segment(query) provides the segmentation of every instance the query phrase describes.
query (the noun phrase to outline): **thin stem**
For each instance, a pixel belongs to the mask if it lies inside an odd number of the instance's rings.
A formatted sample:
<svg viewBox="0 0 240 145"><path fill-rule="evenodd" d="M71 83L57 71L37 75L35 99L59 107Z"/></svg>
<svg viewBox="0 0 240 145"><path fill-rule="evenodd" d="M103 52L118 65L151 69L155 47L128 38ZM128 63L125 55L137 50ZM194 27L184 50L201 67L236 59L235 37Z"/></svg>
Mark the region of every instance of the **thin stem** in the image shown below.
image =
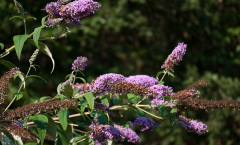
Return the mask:
<svg viewBox="0 0 240 145"><path fill-rule="evenodd" d="M167 71L164 71L164 73L160 81L161 82L164 78L167 73Z"/></svg>
<svg viewBox="0 0 240 145"><path fill-rule="evenodd" d="M26 19L24 17L23 21L24 25L24 31L26 35L27 33L27 28L26 23Z"/></svg>
<svg viewBox="0 0 240 145"><path fill-rule="evenodd" d="M85 138L77 142L77 144L87 139Z"/></svg>
<svg viewBox="0 0 240 145"><path fill-rule="evenodd" d="M16 94L14 97L5 109L3 113L6 112L11 105L15 100L17 96ZM24 82L22 82L19 88L17 93L19 93L24 85ZM31 69L31 65L30 65L26 74L26 78L27 78Z"/></svg>
<svg viewBox="0 0 240 145"><path fill-rule="evenodd" d="M14 45L9 48L5 50L5 53L4 51L1 55L0 53L0 58L2 58L6 56L12 51L15 49L15 45ZM33 35L33 31L32 33L28 35L28 38L31 38Z"/></svg>
<svg viewBox="0 0 240 145"><path fill-rule="evenodd" d="M136 104L137 106L139 104L147 98L147 96L143 96L145 97Z"/></svg>
<svg viewBox="0 0 240 145"><path fill-rule="evenodd" d="M74 128L75 131L86 134L88 132L84 131L77 129Z"/></svg>
<svg viewBox="0 0 240 145"><path fill-rule="evenodd" d="M163 118L155 115L145 110L140 108L140 107L135 106L136 108L151 116L156 118L162 120Z"/></svg>

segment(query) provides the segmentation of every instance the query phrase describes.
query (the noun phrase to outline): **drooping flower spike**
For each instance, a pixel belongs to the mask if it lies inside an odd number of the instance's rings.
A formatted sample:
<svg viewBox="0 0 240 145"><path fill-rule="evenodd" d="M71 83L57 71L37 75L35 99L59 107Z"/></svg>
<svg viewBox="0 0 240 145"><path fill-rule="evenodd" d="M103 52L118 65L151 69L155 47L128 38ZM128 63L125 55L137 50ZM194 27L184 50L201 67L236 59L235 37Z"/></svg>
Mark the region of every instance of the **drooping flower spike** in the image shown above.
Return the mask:
<svg viewBox="0 0 240 145"><path fill-rule="evenodd" d="M182 59L186 51L186 49L187 45L182 42L183 43L178 43L178 45L167 58L162 66L162 68L166 68L172 71L173 73L174 71L174 66L177 65L178 65L178 64Z"/></svg>

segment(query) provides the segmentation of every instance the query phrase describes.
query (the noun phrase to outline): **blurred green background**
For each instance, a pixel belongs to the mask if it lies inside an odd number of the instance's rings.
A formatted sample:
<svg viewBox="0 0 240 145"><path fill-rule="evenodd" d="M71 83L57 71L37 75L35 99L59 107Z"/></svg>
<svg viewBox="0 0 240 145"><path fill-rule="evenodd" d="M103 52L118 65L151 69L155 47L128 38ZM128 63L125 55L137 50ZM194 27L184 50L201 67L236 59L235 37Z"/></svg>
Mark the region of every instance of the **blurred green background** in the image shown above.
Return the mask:
<svg viewBox="0 0 240 145"><path fill-rule="evenodd" d="M55 96L57 85L65 80L65 76L71 72L71 64L77 56L87 56L89 60L88 65L84 73L88 81L104 73L120 73L126 76L138 74L146 74L154 77L157 72L161 70L161 65L177 44L179 42L184 42L188 45L186 54L179 66L175 67L175 78L167 77L165 80L166 85L172 86L175 92L198 80L205 79L209 83L208 87L201 90L201 98L216 99L229 99L240 100L240 20L240 0L210 0L206 1L194 0L173 0L171 1L163 0L98 0L103 5L97 13L81 20L81 27L71 29L66 38L55 40L45 41L53 54L56 64L55 70L50 76L51 66L51 62L49 58L43 54L39 55L36 62L41 68L36 72L32 71L31 74L36 74L41 76L47 80L47 84L38 79L29 79L25 97L34 98L38 98L42 96ZM152 132L141 134L142 140L141 144L156 145L167 145L171 144L184 145L196 144L203 145L207 144L212 145L235 145L240 144L240 112L233 110L217 110L206 113L202 112L195 113L191 111L192 118L200 120L206 123L209 127L209 133L205 135L199 135L188 133L183 129L171 124L167 121L159 123L163 126L153 134ZM24 33L23 22L19 19L8 20L15 15L19 15L13 1L9 0L0 0L0 42L4 43L6 48L10 47L13 43L12 38L15 35ZM18 0L23 6L29 15L36 17L36 21L32 20L27 23L29 33L33 31L35 27L40 26L41 18L46 15L44 8L46 4L51 2L46 0L37 1L27 0ZM26 72L28 68L28 62L29 58L35 49L33 46L27 45L23 50L21 61L18 61L15 53L13 52L4 59L12 62L18 66L22 72ZM55 28L54 30L46 29L43 33L53 33L57 32L61 33L61 29ZM0 75L9 70L0 64ZM19 82L12 86L11 92L16 91ZM15 102L16 107L20 102ZM11 93L9 100L13 97Z"/></svg>

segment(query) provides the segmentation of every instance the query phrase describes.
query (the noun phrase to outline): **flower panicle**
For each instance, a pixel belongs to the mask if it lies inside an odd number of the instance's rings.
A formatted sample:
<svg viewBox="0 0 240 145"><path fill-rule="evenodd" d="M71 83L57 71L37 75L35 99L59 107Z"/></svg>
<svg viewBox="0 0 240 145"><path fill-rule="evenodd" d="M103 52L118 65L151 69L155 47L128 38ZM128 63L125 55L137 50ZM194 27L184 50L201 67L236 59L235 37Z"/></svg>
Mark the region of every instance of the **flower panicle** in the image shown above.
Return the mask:
<svg viewBox="0 0 240 145"><path fill-rule="evenodd" d="M77 57L74 61L72 65L72 70L76 72L80 71L84 71L86 66L87 66L88 59L86 58L88 57L79 56L81 57Z"/></svg>
<svg viewBox="0 0 240 145"><path fill-rule="evenodd" d="M7 97L9 92L9 88L8 87L9 83L14 76L19 72L19 68L16 67L7 72L1 77L0 82L0 104L3 104L5 102L6 98Z"/></svg>
<svg viewBox="0 0 240 145"><path fill-rule="evenodd" d="M174 71L174 66L177 65L178 65L178 64L182 59L186 51L186 49L187 45L183 43L178 43L178 45L167 58L164 63L161 67L161 68L165 68L171 70L173 73Z"/></svg>
<svg viewBox="0 0 240 145"><path fill-rule="evenodd" d="M195 89L184 89L186 90L182 90L172 94L170 97L173 99L182 100L190 98L194 98L198 96L200 93L201 92Z"/></svg>
<svg viewBox="0 0 240 145"><path fill-rule="evenodd" d="M117 94L121 95L129 93L134 93L138 95L145 96L145 95L148 96L153 96L155 93L156 92L151 89L147 87L141 86L143 85L129 83L127 82L118 82L116 83L111 87L111 91L113 94Z"/></svg>
<svg viewBox="0 0 240 145"><path fill-rule="evenodd" d="M69 100L59 101L55 101L51 100L49 101L41 102L23 106L24 107L19 107L9 112L4 114L4 117L5 121L14 121L26 118L26 117L37 114L50 112L57 111L58 111L63 108L64 109L66 109L78 106L78 102Z"/></svg>
<svg viewBox="0 0 240 145"><path fill-rule="evenodd" d="M226 108L240 110L240 101L230 100L216 100L198 99L188 99L180 101L179 101L176 106L179 110L184 111L192 110L197 111L206 111L206 112L211 110L218 109L222 109Z"/></svg>
<svg viewBox="0 0 240 145"><path fill-rule="evenodd" d="M84 94L85 91L93 92L92 85L88 83L75 83L77 84L73 85L73 89L78 89L80 94Z"/></svg>
<svg viewBox="0 0 240 145"><path fill-rule="evenodd" d="M181 126L189 132L200 134L204 134L208 132L207 125L203 123L196 120L193 120L180 115L178 118L179 120L178 122L180 126Z"/></svg>
<svg viewBox="0 0 240 145"><path fill-rule="evenodd" d="M139 117L138 119L137 117L131 125L134 126L139 127L142 132L147 130L151 130L151 131L155 128L159 126L159 124L152 120L148 118L144 117Z"/></svg>
<svg viewBox="0 0 240 145"><path fill-rule="evenodd" d="M5 124L3 125L6 130L12 134L18 136L24 141L33 141L37 139L37 138L32 135L21 127L16 124L12 123L13 124Z"/></svg>
<svg viewBox="0 0 240 145"><path fill-rule="evenodd" d="M200 80L188 86L186 89L197 89L201 87L207 87L207 82L204 80Z"/></svg>

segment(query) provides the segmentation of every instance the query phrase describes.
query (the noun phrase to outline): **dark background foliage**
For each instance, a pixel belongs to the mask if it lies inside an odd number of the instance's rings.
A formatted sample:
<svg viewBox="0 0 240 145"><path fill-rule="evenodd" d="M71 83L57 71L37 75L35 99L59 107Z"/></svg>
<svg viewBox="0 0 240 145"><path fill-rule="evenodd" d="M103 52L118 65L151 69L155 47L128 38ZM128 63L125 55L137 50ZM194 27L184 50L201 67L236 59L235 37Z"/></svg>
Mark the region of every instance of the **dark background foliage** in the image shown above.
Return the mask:
<svg viewBox="0 0 240 145"><path fill-rule="evenodd" d="M55 41L46 41L53 54L56 63L56 67L54 73L49 75L52 66L49 58L42 54L39 55L36 63L42 68L35 72L30 73L39 75L48 80L47 84L37 79L31 79L28 84L25 97L36 98L43 96L55 96L57 85L65 80L65 75L71 72L71 64L77 56L87 56L89 60L85 73L87 80L90 81L101 74L108 73L120 73L125 75L146 74L151 76L155 76L157 72L161 70L161 66L165 59L171 52L178 42L184 42L188 45L186 54L182 62L175 69L175 78L166 77L166 85L172 86L175 91L182 89L193 82L202 79L207 80L209 84L207 88L201 90L201 98L216 99L229 99L240 100L240 75L239 71L240 63L240 0L210 0L206 1L194 0L175 0L171 1L159 0L105 0L99 2L103 5L95 15L82 19L81 23L81 27L72 29L68 36ZM157 130L154 136L151 132L142 134L142 144L150 144L154 145L159 144L193 144L228 145L239 144L240 132L240 112L233 110L217 110L217 111L190 113L191 117L205 122L209 127L209 133L205 135L199 135L188 133L183 129L166 121L161 123L162 127ZM17 15L17 10L12 1L6 0L0 0L0 42L4 43L6 47L10 47L13 43L12 38L15 34L24 34L23 24L20 19L9 20L12 16ZM27 12L38 19L28 22L28 33L32 32L34 28L40 25L41 17L45 16L44 7L50 1L44 0L40 1L24 0L19 0ZM15 53L13 52L4 59L13 62L20 68L22 72L26 72L28 67L28 60L35 49L33 46L26 46L23 50L23 54L19 63ZM57 28L54 30L45 29L45 33L61 33L61 29ZM8 69L1 64L0 74L3 74ZM17 89L17 83L11 88L12 92ZM15 107L20 103L16 102Z"/></svg>

